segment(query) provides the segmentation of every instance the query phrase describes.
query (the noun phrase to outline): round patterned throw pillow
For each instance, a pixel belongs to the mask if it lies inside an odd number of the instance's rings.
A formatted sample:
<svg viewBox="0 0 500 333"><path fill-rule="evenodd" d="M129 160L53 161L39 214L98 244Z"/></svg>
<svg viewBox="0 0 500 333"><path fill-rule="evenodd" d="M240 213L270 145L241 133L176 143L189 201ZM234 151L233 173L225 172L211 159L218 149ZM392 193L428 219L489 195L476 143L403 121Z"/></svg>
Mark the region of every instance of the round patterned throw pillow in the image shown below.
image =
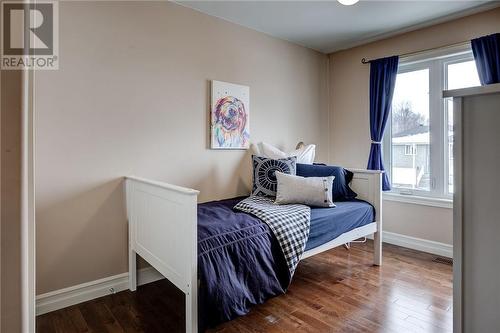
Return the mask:
<svg viewBox="0 0 500 333"><path fill-rule="evenodd" d="M296 175L296 157L292 157L281 159L273 159L252 155L253 167L253 186L252 195L265 196L276 196L277 185L277 181L275 173L277 171L287 174Z"/></svg>

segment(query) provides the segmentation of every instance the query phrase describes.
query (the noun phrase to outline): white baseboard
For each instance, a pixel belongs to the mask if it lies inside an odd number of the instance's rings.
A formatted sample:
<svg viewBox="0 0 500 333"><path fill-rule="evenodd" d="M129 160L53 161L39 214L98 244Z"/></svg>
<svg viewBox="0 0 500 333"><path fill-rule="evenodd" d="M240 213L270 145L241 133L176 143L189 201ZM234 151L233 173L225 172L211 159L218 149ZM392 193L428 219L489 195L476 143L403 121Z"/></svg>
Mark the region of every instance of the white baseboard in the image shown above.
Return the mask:
<svg viewBox="0 0 500 333"><path fill-rule="evenodd" d="M453 246L448 244L427 240L404 235L391 232L383 231L382 236L382 242L397 245L403 247L421 251L441 256L452 258L453 256Z"/></svg>
<svg viewBox="0 0 500 333"><path fill-rule="evenodd" d="M165 278L164 276L155 269L152 267L147 267L145 268L139 269L137 273L137 285L139 286L154 282ZM128 283L128 278L127 280L127 285ZM127 286L126 290L127 288L128 290L128 284Z"/></svg>
<svg viewBox="0 0 500 333"><path fill-rule="evenodd" d="M128 273L124 273L93 281L70 287L39 295L36 298L36 315L40 315L63 308L128 289ZM137 275L138 281L138 285L142 285L165 278L152 267L148 267L139 270Z"/></svg>

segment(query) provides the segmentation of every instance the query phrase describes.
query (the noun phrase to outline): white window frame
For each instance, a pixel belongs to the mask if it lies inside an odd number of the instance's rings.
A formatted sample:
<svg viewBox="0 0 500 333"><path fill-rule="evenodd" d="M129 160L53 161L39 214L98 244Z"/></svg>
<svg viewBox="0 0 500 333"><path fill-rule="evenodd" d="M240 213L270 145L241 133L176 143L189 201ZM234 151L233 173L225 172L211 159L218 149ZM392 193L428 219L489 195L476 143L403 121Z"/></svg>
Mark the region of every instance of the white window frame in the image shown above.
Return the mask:
<svg viewBox="0 0 500 333"><path fill-rule="evenodd" d="M447 101L442 96L442 90L446 90L447 84L447 66L456 63L473 60L473 56L470 45L465 44L458 46L440 49L400 59L398 74L422 69L429 68L429 117L430 139L430 165L431 183L429 191L417 189L393 188L384 194L384 199L389 200L451 208L453 195L448 190L448 159L449 155L448 126L448 118ZM391 115L389 117L383 139L384 162L389 179L392 180L392 155L391 143L392 133Z"/></svg>
<svg viewBox="0 0 500 333"><path fill-rule="evenodd" d="M444 176L443 176L445 196L446 197L451 199L453 197L453 193L448 190L449 165L448 162L450 155L450 143L449 139L447 135L448 127L448 102L447 104L448 99L443 98L442 106L443 108L442 112L444 116L444 129L443 134L447 136L444 137L444 147L446 147L444 158ZM443 75L444 89L448 89L447 74L448 66L454 64L469 61L473 61L474 59L471 48L468 48L468 52L453 56L442 60L443 66Z"/></svg>

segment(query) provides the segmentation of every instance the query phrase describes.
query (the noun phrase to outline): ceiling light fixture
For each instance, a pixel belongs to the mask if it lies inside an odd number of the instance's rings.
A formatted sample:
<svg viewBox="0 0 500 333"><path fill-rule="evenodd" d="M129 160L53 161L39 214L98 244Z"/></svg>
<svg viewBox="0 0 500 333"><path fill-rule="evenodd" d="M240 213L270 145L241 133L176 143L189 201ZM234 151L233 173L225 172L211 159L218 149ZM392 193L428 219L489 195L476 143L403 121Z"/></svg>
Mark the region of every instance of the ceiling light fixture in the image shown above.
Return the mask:
<svg viewBox="0 0 500 333"><path fill-rule="evenodd" d="M344 5L348 6L353 5L360 1L358 0L339 0L337 1L343 5Z"/></svg>

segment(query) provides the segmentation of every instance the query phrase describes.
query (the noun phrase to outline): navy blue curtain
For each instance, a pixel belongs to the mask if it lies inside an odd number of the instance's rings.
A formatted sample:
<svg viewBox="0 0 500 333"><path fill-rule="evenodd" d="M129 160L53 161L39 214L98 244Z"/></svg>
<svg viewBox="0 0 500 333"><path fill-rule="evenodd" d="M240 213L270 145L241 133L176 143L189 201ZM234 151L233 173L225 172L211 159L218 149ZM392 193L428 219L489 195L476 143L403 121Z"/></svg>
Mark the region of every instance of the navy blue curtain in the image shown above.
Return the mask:
<svg viewBox="0 0 500 333"><path fill-rule="evenodd" d="M390 114L396 79L398 68L399 56L394 56L370 61L370 130L372 143L367 168L371 170L384 170L381 142L384 132L388 117ZM382 180L383 190L387 191L391 189L389 180L387 174L383 173Z"/></svg>
<svg viewBox="0 0 500 333"><path fill-rule="evenodd" d="M471 44L480 80L482 85L494 84L495 83L500 83L500 33L494 34L471 40Z"/></svg>

